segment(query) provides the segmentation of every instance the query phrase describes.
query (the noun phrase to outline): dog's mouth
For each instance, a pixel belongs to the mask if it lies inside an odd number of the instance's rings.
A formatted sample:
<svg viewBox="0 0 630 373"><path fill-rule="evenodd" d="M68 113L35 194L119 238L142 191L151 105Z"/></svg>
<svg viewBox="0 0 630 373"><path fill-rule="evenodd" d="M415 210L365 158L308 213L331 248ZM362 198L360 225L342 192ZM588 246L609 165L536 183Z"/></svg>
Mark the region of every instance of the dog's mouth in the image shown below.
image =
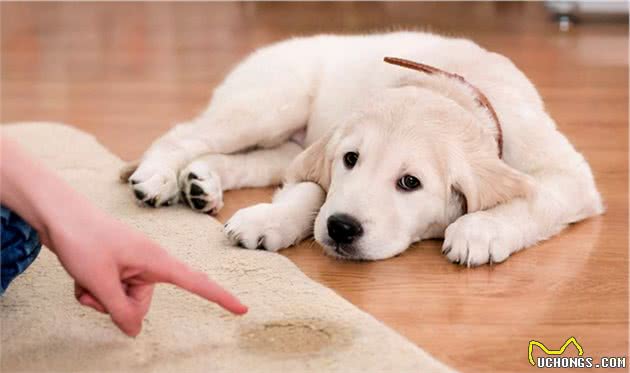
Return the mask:
<svg viewBox="0 0 630 373"><path fill-rule="evenodd" d="M353 257L353 255L343 249L345 248L338 244L334 246L334 249L335 253L345 258L349 258L349 259Z"/></svg>
<svg viewBox="0 0 630 373"><path fill-rule="evenodd" d="M358 261L367 260L361 256L357 251L357 248L351 245L344 245L331 241L325 241L322 245L326 254L333 257L337 259Z"/></svg>

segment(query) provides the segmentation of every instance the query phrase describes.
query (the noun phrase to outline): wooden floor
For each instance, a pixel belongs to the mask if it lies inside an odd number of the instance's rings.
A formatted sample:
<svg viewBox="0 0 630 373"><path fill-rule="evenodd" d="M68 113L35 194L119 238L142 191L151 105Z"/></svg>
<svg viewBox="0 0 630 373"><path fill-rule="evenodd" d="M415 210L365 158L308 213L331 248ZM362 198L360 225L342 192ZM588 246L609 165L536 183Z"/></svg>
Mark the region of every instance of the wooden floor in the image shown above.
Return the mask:
<svg viewBox="0 0 630 373"><path fill-rule="evenodd" d="M351 302L386 323L447 364L465 371L522 371L528 369L527 346L532 338L556 349L570 336L578 338L586 356L627 356L628 343L628 21L612 24L601 22L582 24L565 33L559 32L539 3L439 3L257 3L106 3L0 4L2 13L2 122L41 120L70 123L89 132L124 159L136 159L151 142L176 122L190 119L204 107L213 89L235 63L254 48L289 36L327 32L361 32L407 28L429 30L468 37L511 58L536 83L559 126L590 162L609 211L605 215L570 227L557 238L515 255L504 264L467 270L449 263L440 256L440 242L422 242L395 259L373 263L345 263L323 256L319 247L308 242L282 252L313 279L333 289ZM227 192L226 205L218 219L225 221L237 208L270 199L270 189Z"/></svg>

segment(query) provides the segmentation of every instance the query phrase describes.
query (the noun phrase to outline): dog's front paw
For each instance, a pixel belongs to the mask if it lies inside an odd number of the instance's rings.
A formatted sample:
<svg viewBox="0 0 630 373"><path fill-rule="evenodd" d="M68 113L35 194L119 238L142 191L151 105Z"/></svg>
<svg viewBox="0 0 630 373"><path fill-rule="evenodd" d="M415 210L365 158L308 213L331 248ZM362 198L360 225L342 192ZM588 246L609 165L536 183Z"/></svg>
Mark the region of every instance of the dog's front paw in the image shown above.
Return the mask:
<svg viewBox="0 0 630 373"><path fill-rule="evenodd" d="M178 201L178 192L179 190L175 171L169 169L164 167L156 167L142 162L139 167L133 173L129 178L129 182L132 188L135 197L141 204L152 207L156 207L173 204Z"/></svg>
<svg viewBox="0 0 630 373"><path fill-rule="evenodd" d="M518 230L506 223L485 212L475 212L461 217L446 228L442 253L452 262L470 267L490 263L498 263L507 259L509 255L521 248Z"/></svg>
<svg viewBox="0 0 630 373"><path fill-rule="evenodd" d="M181 197L193 210L206 213L215 214L223 207L223 197L221 183L217 174L208 170L206 165L194 162L180 172L179 180L179 184L181 188Z"/></svg>
<svg viewBox="0 0 630 373"><path fill-rule="evenodd" d="M283 218L284 212L284 207L266 203L256 205L242 209L236 212L225 225L225 233L231 242L236 245L249 249L257 249L270 251L274 252L294 244L298 238L295 232L291 232L291 221L287 221Z"/></svg>

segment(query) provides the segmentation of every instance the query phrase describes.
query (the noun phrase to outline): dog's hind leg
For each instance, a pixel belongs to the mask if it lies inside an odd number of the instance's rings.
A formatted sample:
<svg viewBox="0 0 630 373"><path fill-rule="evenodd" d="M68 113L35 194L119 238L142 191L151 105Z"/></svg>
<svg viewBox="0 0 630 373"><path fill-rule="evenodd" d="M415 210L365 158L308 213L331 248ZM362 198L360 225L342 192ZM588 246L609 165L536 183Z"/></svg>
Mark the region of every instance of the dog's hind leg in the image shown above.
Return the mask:
<svg viewBox="0 0 630 373"><path fill-rule="evenodd" d="M311 108L311 99L315 93L318 70L317 59L304 58L304 54L314 54L313 48L304 50L304 44L297 41L289 41L265 48L253 54L236 68L215 91L208 108L204 113L189 123L177 125L154 143L144 155L138 167L129 179L137 199L144 204L155 207L177 201L179 194L178 175L180 170L199 156L206 154L228 154L256 146L265 148L277 146L287 141L292 135L306 126Z"/></svg>
<svg viewBox="0 0 630 373"><path fill-rule="evenodd" d="M195 211L215 213L219 211L223 205L223 191L248 187L260 187L276 185L280 184L286 169L294 158L304 149L296 143L289 141L274 148L260 149L233 154L209 154L196 159L183 169L179 175L179 186L181 190L181 199Z"/></svg>

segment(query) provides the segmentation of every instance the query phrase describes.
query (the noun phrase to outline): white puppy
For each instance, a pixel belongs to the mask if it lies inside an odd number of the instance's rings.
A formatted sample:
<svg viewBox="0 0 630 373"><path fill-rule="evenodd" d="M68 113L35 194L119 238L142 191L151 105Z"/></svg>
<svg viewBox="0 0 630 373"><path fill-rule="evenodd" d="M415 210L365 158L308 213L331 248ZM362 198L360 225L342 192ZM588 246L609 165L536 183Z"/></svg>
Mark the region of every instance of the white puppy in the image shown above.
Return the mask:
<svg viewBox="0 0 630 373"><path fill-rule="evenodd" d="M503 261L511 254L557 233L567 225L604 211L588 163L556 128L533 85L507 58L483 49L471 41L413 32L362 36L320 36L291 39L256 51L238 66L215 91L207 111L191 122L178 125L151 146L129 179L137 199L149 206L159 206L183 200L195 210L214 213L222 207L222 190L284 183L271 202L239 210L226 225L227 237L245 248L278 251L313 234L328 254L339 258L372 260L388 258L403 252L411 243L428 238L444 237L443 252L449 260L468 266ZM383 62L388 55L422 63L393 59Z"/></svg>

